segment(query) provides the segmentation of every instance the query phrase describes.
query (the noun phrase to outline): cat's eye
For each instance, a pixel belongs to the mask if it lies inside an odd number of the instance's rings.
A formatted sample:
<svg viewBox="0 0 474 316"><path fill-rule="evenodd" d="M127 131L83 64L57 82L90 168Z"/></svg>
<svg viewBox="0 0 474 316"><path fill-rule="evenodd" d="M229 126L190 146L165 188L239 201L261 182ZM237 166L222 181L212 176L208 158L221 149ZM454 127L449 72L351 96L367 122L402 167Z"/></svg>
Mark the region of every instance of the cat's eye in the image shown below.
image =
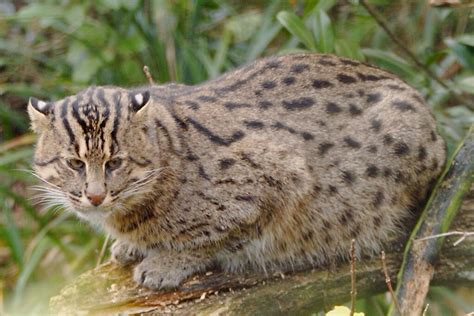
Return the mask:
<svg viewBox="0 0 474 316"><path fill-rule="evenodd" d="M84 169L85 165L86 164L82 161L78 159L69 159L68 161L67 159L67 164L73 169L77 171L82 171Z"/></svg>
<svg viewBox="0 0 474 316"><path fill-rule="evenodd" d="M106 166L107 170L112 171L117 169L121 166L122 162L122 159L118 158L113 158L115 159L109 160L106 164Z"/></svg>

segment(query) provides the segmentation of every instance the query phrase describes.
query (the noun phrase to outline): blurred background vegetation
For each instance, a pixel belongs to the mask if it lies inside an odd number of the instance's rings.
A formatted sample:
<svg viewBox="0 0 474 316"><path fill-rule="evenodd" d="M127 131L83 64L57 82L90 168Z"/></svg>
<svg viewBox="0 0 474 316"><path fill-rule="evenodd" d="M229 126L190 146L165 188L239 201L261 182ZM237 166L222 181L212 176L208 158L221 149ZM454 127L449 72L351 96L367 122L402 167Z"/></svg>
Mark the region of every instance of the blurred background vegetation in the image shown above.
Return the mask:
<svg viewBox="0 0 474 316"><path fill-rule="evenodd" d="M97 264L105 238L69 214L56 209L45 209L31 202L32 193L28 188L34 181L29 173L34 137L29 132L25 105L30 95L51 101L75 93L89 85L142 85L148 83L141 69L147 64L156 82L161 83L172 81L195 84L262 56L306 50L316 52L333 53L369 62L395 73L423 93L434 112L450 150L461 140L466 130L474 121L473 109L474 97L474 12L468 7L435 7L422 0L369 0L370 4L379 12L398 39L434 74L447 85L447 89L416 65L357 1L315 0L301 1L295 0L249 1L225 0L46 0L40 1L0 0L0 314L42 314L46 312L49 297L74 277ZM433 287L430 292L430 315L452 315L473 311L472 291ZM359 301L358 311L366 311L367 315L382 315L386 309L386 296L381 296Z"/></svg>

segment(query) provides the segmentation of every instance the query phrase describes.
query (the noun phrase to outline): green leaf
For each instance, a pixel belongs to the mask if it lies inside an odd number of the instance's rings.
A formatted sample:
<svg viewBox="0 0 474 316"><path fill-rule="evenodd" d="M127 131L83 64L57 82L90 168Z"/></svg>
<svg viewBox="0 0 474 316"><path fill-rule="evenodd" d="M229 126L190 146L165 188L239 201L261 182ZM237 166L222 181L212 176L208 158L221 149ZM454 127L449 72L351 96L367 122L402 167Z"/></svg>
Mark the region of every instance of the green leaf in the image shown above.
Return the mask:
<svg viewBox="0 0 474 316"><path fill-rule="evenodd" d="M339 39L335 42L335 46L334 49L337 55L347 57L358 60L364 60L364 55L363 55L360 47L357 43L353 43L349 41L343 39Z"/></svg>
<svg viewBox="0 0 474 316"><path fill-rule="evenodd" d="M19 231L17 225L14 220L12 214L12 209L7 200L1 199L0 198L0 202L3 202L2 208L3 208L4 225L1 229L6 242L8 245L13 258L21 270L23 266L23 259L24 251L22 242Z"/></svg>
<svg viewBox="0 0 474 316"><path fill-rule="evenodd" d="M473 71L474 71L474 47L464 45L457 41L451 38L448 38L444 40L444 41L458 59L461 64L467 68Z"/></svg>
<svg viewBox="0 0 474 316"><path fill-rule="evenodd" d="M294 36L307 47L310 51L316 51L316 44L309 30L305 26L301 19L292 12L282 11L277 14L277 18L280 23Z"/></svg>
<svg viewBox="0 0 474 316"><path fill-rule="evenodd" d="M281 0L273 0L267 7L263 15L261 24L258 26L258 30L252 37L248 46L246 53L245 61L248 62L255 60L259 56L260 56L270 43L279 33L282 28L282 25L274 20L274 17L277 9L280 4Z"/></svg>
<svg viewBox="0 0 474 316"><path fill-rule="evenodd" d="M17 163L19 161L29 160L32 157L33 153L33 149L31 148L26 148L17 151L9 152L6 154L2 156L0 156L0 169L8 168L10 169L11 168L11 164Z"/></svg>
<svg viewBox="0 0 474 316"><path fill-rule="evenodd" d="M15 287L14 296L14 305L20 304L21 297L30 278L37 267L42 257L51 246L49 239L43 239L37 246L33 251L30 258L25 263L24 267L20 273Z"/></svg>
<svg viewBox="0 0 474 316"><path fill-rule="evenodd" d="M469 46L474 47L474 34L464 34L462 35L457 37L456 40L460 43Z"/></svg>
<svg viewBox="0 0 474 316"><path fill-rule="evenodd" d="M63 12L60 6L54 5L36 3L32 3L28 5L21 8L18 12L16 17L20 20L27 22L34 21L40 21L43 26L50 26L54 21L56 19L62 18Z"/></svg>
<svg viewBox="0 0 474 316"><path fill-rule="evenodd" d="M224 32L229 31L232 35L232 37L236 43L242 42L248 40L261 23L262 19L262 14L254 12L250 12L248 13L244 13L230 18L225 24L224 28Z"/></svg>
<svg viewBox="0 0 474 316"><path fill-rule="evenodd" d="M410 64L400 57L391 52L384 51L376 49L362 49L363 54L367 57L374 60L377 65L390 71L398 75L403 78L414 80L417 74Z"/></svg>
<svg viewBox="0 0 474 316"><path fill-rule="evenodd" d="M310 21L313 34L316 41L316 47L319 52L330 53L334 51L334 34L333 29L330 18L324 11L320 10L316 10L312 15Z"/></svg>
<svg viewBox="0 0 474 316"><path fill-rule="evenodd" d="M458 81L458 87L462 90L469 93L474 94L474 76L470 76L470 77L463 78L463 79Z"/></svg>

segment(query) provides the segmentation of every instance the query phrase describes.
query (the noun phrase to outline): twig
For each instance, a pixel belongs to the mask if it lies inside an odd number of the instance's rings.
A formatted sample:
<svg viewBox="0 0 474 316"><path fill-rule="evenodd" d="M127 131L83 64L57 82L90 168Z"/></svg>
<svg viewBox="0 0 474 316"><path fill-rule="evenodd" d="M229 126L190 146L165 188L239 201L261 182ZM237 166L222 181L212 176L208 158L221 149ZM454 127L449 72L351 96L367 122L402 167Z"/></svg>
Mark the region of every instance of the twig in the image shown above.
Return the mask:
<svg viewBox="0 0 474 316"><path fill-rule="evenodd" d="M109 243L110 235L111 234L107 234L106 239L105 239L100 252L97 262L96 267L97 267L102 263L103 259L104 258L108 243Z"/></svg>
<svg viewBox="0 0 474 316"><path fill-rule="evenodd" d="M416 239L413 241L421 241L430 239L443 237L448 236L457 235L461 235L461 236L458 240L453 243L453 246L457 246L460 243L466 238L472 236L474 236L474 232L468 232L452 231L454 232L450 232L433 235L422 238Z"/></svg>
<svg viewBox="0 0 474 316"><path fill-rule="evenodd" d="M353 316L355 311L355 305L357 292L356 291L356 285L355 264L355 239L351 239L350 257L350 261L351 281L351 305L350 316Z"/></svg>
<svg viewBox="0 0 474 316"><path fill-rule="evenodd" d="M143 68L143 70L149 82L149 84L154 85L155 83L151 74L149 70L148 66L145 65Z"/></svg>
<svg viewBox="0 0 474 316"><path fill-rule="evenodd" d="M424 310L423 311L422 316L426 316L427 310L428 312L429 304L430 303L427 303Z"/></svg>
<svg viewBox="0 0 474 316"><path fill-rule="evenodd" d="M461 103L466 104L472 105L470 101L463 97L458 94L454 91L440 78L430 69L418 59L416 55L407 48L401 40L397 38L395 34L391 31L381 16L372 6L368 4L366 0L360 0L360 4L364 7L379 25L387 34L391 39L415 64L419 68L425 72L434 80L451 93L456 100Z"/></svg>
<svg viewBox="0 0 474 316"><path fill-rule="evenodd" d="M381 253L381 258L383 270L385 276L385 280L386 284L391 296L393 302L400 316L401 315L402 315L401 309L398 303L398 301L392 287L391 281L386 264L385 253L383 250Z"/></svg>

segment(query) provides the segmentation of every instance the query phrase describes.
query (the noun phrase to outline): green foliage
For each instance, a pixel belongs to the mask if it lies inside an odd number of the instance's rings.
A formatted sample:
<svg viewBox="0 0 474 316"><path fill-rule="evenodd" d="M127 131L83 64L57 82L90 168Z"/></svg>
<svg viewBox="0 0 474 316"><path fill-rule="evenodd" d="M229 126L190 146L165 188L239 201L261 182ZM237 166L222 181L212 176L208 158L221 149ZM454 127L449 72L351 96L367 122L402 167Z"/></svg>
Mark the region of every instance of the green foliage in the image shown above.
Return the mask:
<svg viewBox="0 0 474 316"><path fill-rule="evenodd" d="M460 101L414 64L356 1L345 2L333 0L289 1L278 0L256 1L244 4L234 1L196 0L97 0L42 0L19 4L13 1L4 1L0 6L0 221L0 268L8 309L19 313L43 313L48 298L69 279L95 264L104 239L68 214L32 205L28 188L34 181L23 169L28 169L31 158L33 138L27 133L28 121L25 115L26 99L32 95L46 99L57 99L76 92L90 84L127 86L147 84L141 68L148 65L156 82L161 83L172 81L195 84L264 55L303 51L337 54L372 63L397 74L424 94L436 117L451 150L474 122L472 107L474 88L474 26L469 23L469 10L428 8L425 1L406 0L402 1L374 0L370 2L385 16L392 31L429 69L443 79L450 89L460 94L472 104ZM366 316L386 312L386 298L380 296L359 302L358 311L365 311ZM445 290L435 290L433 297L446 294Z"/></svg>

